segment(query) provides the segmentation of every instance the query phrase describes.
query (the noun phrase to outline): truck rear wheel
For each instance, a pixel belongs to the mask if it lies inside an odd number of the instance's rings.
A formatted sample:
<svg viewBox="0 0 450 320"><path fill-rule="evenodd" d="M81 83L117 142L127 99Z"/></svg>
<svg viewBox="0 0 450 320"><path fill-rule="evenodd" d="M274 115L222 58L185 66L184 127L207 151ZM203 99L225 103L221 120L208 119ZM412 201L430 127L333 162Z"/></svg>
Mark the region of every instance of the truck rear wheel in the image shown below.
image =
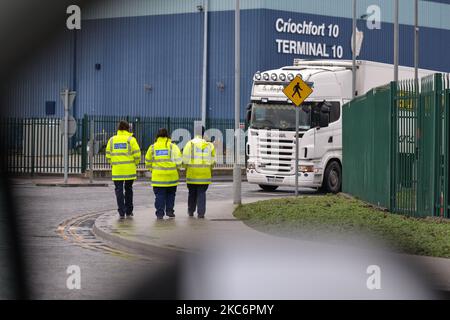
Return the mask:
<svg viewBox="0 0 450 320"><path fill-rule="evenodd" d="M337 193L341 191L342 179L342 170L340 165L339 162L333 160L328 164L326 168L322 185L321 189L327 192L333 193Z"/></svg>
<svg viewBox="0 0 450 320"><path fill-rule="evenodd" d="M261 185L260 183L259 187L265 191L275 191L278 187L279 186L269 185Z"/></svg>

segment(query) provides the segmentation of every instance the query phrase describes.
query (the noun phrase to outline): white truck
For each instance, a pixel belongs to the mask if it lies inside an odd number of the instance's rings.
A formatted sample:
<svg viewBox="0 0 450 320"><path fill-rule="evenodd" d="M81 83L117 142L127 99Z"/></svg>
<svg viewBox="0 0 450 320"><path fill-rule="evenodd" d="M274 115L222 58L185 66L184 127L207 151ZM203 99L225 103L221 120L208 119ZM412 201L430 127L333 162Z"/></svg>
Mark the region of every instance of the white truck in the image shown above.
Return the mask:
<svg viewBox="0 0 450 320"><path fill-rule="evenodd" d="M273 191L280 186L295 186L295 107L282 91L287 84L298 75L313 89L313 93L301 104L299 134L299 187L321 188L325 191L335 193L340 192L342 180L342 105L352 99L352 60L306 60L294 59L294 65L262 72L258 72L254 75L250 103L247 108L247 119L249 123L248 138L246 145L247 166L246 171L248 183L258 184L263 190ZM356 63L356 96L364 94L372 88L389 83L393 78L393 65L359 60ZM399 79L410 79L414 77L414 69L409 67L399 67ZM434 72L420 69L419 78Z"/></svg>

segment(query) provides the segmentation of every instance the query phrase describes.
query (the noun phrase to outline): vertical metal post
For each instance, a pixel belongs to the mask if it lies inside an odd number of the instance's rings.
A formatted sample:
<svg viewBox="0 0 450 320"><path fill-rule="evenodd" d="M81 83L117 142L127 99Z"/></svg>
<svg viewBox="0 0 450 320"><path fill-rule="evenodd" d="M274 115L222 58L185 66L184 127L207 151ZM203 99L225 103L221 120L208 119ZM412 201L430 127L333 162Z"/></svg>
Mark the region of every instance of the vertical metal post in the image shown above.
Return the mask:
<svg viewBox="0 0 450 320"><path fill-rule="evenodd" d="M207 88L207 71L208 59L207 55L208 41L208 0L204 0L204 32L203 55L203 65L202 88L202 98L201 115L202 125L206 128L206 110Z"/></svg>
<svg viewBox="0 0 450 320"><path fill-rule="evenodd" d="M443 116L442 109L442 74L436 73L433 78L434 86L433 96L434 102L433 108L434 116L433 127L434 167L434 202L434 215L443 217L443 211L441 211L441 207L443 204L442 181L443 183L443 166L442 162L443 158L443 147L442 116Z"/></svg>
<svg viewBox="0 0 450 320"><path fill-rule="evenodd" d="M418 0L415 0L414 3L414 93L415 97L414 101L415 105L415 109L416 115L419 111L420 102L419 89L419 79L418 75L419 59L419 39L418 16ZM419 201L416 195L415 206L414 215L417 215L420 202ZM419 191L418 190L419 186L416 184L414 193L417 195ZM415 132L417 132L417 127L420 127L416 120L416 125ZM416 136L416 143L417 147L419 146L417 140ZM419 175L418 171L416 174ZM417 179L417 177L414 178Z"/></svg>
<svg viewBox="0 0 450 320"><path fill-rule="evenodd" d="M69 109L69 90L65 88L64 95L64 137L63 141L64 149L64 183L67 184L68 180L68 150L69 138L68 131Z"/></svg>
<svg viewBox="0 0 450 320"><path fill-rule="evenodd" d="M93 181L93 168L94 150L95 146L94 135L94 120L92 119L90 119L89 126L89 137L90 135L89 142L89 178L91 184Z"/></svg>
<svg viewBox="0 0 450 320"><path fill-rule="evenodd" d="M391 111L390 126L390 148L391 152L390 159L390 207L388 208L390 211L397 212L398 208L396 198L397 200L397 189L396 191L397 183L397 165L398 131L397 133L398 127L396 100L397 90L397 83L390 81L390 105Z"/></svg>
<svg viewBox="0 0 450 320"><path fill-rule="evenodd" d="M36 136L36 132L35 119L31 119L31 162L32 160L31 167L31 175L33 176L35 172L35 152Z"/></svg>
<svg viewBox="0 0 450 320"><path fill-rule="evenodd" d="M418 81L418 75L419 55L419 37L418 16L418 0L415 0L415 6L414 13L415 11L414 26L414 69L415 83L417 87Z"/></svg>
<svg viewBox="0 0 450 320"><path fill-rule="evenodd" d="M450 165L449 161L450 143L450 98L449 75L447 74L443 76L443 84L444 104L443 108L444 116L444 150L444 167L443 171L444 175L444 215L448 218L450 218L449 209L449 173Z"/></svg>
<svg viewBox="0 0 450 320"><path fill-rule="evenodd" d="M89 146L88 148L89 138L89 120L87 114L85 114L82 120L82 137L81 152L81 173L85 173L88 168L88 152Z"/></svg>
<svg viewBox="0 0 450 320"><path fill-rule="evenodd" d="M355 96L356 86L356 0L353 0L353 8L352 29L352 36L353 34L352 43L352 48L353 46L352 55L352 98L356 97Z"/></svg>
<svg viewBox="0 0 450 320"><path fill-rule="evenodd" d="M394 13L394 81L398 81L398 74L399 54L399 0L395 0Z"/></svg>
<svg viewBox="0 0 450 320"><path fill-rule="evenodd" d="M233 171L233 187L234 191L233 204L241 204L241 176L240 153L240 86L240 1L236 0L235 15L235 159Z"/></svg>
<svg viewBox="0 0 450 320"><path fill-rule="evenodd" d="M298 178L299 170L298 166L299 162L299 107L295 107L295 124L296 128L295 139L296 143L295 144L295 196L298 196Z"/></svg>

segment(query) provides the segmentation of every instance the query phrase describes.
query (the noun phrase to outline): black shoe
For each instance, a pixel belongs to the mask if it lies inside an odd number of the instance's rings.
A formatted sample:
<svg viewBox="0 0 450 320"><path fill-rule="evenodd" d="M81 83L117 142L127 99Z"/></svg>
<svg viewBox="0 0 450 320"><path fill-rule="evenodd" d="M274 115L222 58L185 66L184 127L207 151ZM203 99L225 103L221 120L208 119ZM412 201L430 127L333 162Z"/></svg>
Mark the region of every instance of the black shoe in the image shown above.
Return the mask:
<svg viewBox="0 0 450 320"><path fill-rule="evenodd" d="M166 213L166 215L170 218L175 218L175 214L173 213Z"/></svg>
<svg viewBox="0 0 450 320"><path fill-rule="evenodd" d="M194 213L188 212L188 216L191 217L195 216L194 215Z"/></svg>
<svg viewBox="0 0 450 320"><path fill-rule="evenodd" d="M119 219L121 220L125 219L125 215L120 215Z"/></svg>
<svg viewBox="0 0 450 320"><path fill-rule="evenodd" d="M157 220L163 220L164 218L165 217L157 216Z"/></svg>
<svg viewBox="0 0 450 320"><path fill-rule="evenodd" d="M128 217L133 217L134 216L133 213L129 213L125 215Z"/></svg>
<svg viewBox="0 0 450 320"><path fill-rule="evenodd" d="M203 219L206 217L203 215L198 215L198 219Z"/></svg>

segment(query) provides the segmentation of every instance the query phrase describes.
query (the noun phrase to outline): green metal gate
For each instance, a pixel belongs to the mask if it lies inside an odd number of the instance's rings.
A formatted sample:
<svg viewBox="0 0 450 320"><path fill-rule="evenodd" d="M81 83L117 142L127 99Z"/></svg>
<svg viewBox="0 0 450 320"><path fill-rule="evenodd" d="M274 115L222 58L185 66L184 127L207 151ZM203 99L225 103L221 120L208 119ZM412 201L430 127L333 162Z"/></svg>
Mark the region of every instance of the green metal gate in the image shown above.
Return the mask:
<svg viewBox="0 0 450 320"><path fill-rule="evenodd" d="M41 173L52 174L61 174L64 170L64 164L63 149L64 141L60 126L60 119L54 118L0 118L0 136L5 147L2 154L4 170L11 173L20 174L37 174ZM85 153L86 148L86 144L83 144L84 138L83 129L86 125L81 118L77 122L77 129L75 133L69 140L68 169L69 173L81 173L83 153Z"/></svg>
<svg viewBox="0 0 450 320"><path fill-rule="evenodd" d="M60 126L61 120L56 118L0 118L0 136L6 148L2 155L6 160L2 162L5 171L16 174L62 174L64 170L64 161L63 152L64 141ZM105 148L110 137L116 134L118 122L123 119L127 120L132 126L134 134L143 152L139 168L145 169L144 161L145 151L154 141L158 129L162 127L166 128L173 134L176 129L183 129L184 134L181 138L181 142L185 142L193 136L195 118L159 117L107 116L90 116L86 115L81 119L77 119L77 131L69 141L69 173L74 174L84 173L90 166L88 154L88 144L91 134L91 123L93 127L93 147L94 153L92 166L93 170L102 170L109 171L111 167L107 161L105 154ZM233 144L229 143L234 141L234 119L208 119L206 129L213 129L209 133L214 139L219 168L231 168L234 162Z"/></svg>
<svg viewBox="0 0 450 320"><path fill-rule="evenodd" d="M392 207L393 211L421 217L430 215L448 217L448 161L449 99L448 75L434 74L421 79L420 90L418 84L413 80L405 80L392 85L393 95L393 119L392 123L393 129L392 143L393 147L393 174Z"/></svg>
<svg viewBox="0 0 450 320"><path fill-rule="evenodd" d="M363 96L356 98L343 107L343 187L344 191L355 195L362 199L377 205L385 206L392 211L418 217L430 216L443 217L450 217L449 177L450 121L450 82L448 74L434 74L420 79L420 85L413 80L405 80L372 90ZM386 187L380 189L381 183L376 183L378 176L390 181ZM390 113L390 118L381 116Z"/></svg>

